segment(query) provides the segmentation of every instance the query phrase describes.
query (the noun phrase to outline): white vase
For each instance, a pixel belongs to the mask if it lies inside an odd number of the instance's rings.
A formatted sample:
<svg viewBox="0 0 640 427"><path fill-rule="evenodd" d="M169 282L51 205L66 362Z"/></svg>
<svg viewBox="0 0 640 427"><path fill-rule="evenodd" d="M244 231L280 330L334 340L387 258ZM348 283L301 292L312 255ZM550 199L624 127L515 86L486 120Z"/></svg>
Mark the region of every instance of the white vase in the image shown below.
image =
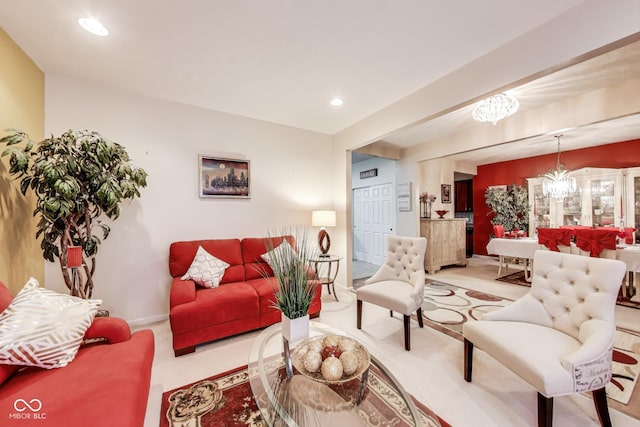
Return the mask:
<svg viewBox="0 0 640 427"><path fill-rule="evenodd" d="M302 317L290 319L286 316L283 313L281 318L282 324L282 331L283 337L287 339L287 341L291 343L307 338L309 335L309 316L308 314Z"/></svg>

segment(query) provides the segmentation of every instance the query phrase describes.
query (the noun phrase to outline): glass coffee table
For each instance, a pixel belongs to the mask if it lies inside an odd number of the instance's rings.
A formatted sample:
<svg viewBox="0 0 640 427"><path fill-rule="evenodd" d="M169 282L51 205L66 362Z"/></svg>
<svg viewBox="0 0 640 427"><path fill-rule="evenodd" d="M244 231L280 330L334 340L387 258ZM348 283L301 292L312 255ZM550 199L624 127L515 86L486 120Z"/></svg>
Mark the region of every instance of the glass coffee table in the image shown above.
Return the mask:
<svg viewBox="0 0 640 427"><path fill-rule="evenodd" d="M292 368L288 350L289 344L282 338L280 323L267 328L258 336L251 350L248 365L251 388L256 402L268 426L297 426L301 427L324 426L390 425L397 426L417 426L440 427L437 416L425 407L418 408L411 397L403 388L396 379L369 349L370 365L361 375L349 381L336 383L328 383L311 379ZM345 332L318 322L310 322L310 337L324 335L349 336ZM292 352L296 346L291 345Z"/></svg>

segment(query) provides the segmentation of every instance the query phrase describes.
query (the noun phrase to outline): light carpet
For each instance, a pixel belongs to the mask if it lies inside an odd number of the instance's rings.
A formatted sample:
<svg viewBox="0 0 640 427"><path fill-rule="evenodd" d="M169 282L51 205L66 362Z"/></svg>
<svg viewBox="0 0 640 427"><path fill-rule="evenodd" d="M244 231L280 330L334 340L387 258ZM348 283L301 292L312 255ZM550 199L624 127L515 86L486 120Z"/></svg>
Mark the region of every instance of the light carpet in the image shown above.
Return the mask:
<svg viewBox="0 0 640 427"><path fill-rule="evenodd" d="M462 339L462 326L464 322L478 320L484 313L495 310L513 301L496 296L440 282L430 281L425 286L425 295L422 307L423 317L428 325L458 339ZM615 408L640 419L640 393L634 393L640 370L640 336L632 332L618 329L614 339L613 370L613 378L606 388L611 407Z"/></svg>
<svg viewBox="0 0 640 427"><path fill-rule="evenodd" d="M258 373L248 371L247 365L215 376L165 392L162 397L160 420L160 427L202 427L241 426L264 427L268 425L264 419L254 399L250 384L250 376ZM410 425L406 414L396 406L400 399L378 374L375 369L370 369L366 392L374 395L369 398L378 402L375 409L363 407L356 414L363 419L362 425L381 426L394 426L398 427ZM444 427L452 427L440 418L435 422L431 410L414 398L423 426L428 427L436 427L439 423ZM281 373L284 377L284 366Z"/></svg>

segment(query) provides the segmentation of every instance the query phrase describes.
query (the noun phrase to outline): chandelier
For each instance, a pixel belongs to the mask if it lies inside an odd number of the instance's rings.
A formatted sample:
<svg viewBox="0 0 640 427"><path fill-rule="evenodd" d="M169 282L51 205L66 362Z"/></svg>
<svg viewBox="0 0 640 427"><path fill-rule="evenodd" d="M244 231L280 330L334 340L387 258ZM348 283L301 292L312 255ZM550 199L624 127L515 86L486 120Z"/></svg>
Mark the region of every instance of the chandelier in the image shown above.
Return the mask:
<svg viewBox="0 0 640 427"><path fill-rule="evenodd" d="M543 193L545 197L548 196L557 199L563 199L569 195L575 193L576 189L576 181L574 177L569 176L569 171L565 170L560 163L560 139L562 135L556 135L554 136L557 140L558 149L556 170L552 170L544 175L543 186Z"/></svg>
<svg viewBox="0 0 640 427"><path fill-rule="evenodd" d="M475 107L472 113L472 117L477 121L484 122L491 122L495 125L498 121L507 117L515 113L519 107L519 102L514 96L504 93L500 93L479 102Z"/></svg>

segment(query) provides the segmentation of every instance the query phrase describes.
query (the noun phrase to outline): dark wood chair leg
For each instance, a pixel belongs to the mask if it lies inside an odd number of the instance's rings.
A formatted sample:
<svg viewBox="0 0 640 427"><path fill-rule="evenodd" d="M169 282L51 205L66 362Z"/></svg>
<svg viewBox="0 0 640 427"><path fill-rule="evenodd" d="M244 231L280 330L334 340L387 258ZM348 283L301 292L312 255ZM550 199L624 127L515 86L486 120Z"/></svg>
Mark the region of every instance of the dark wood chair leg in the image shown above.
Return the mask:
<svg viewBox="0 0 640 427"><path fill-rule="evenodd" d="M417 317L420 329L424 327L423 321L422 312L422 310L420 306L417 310Z"/></svg>
<svg viewBox="0 0 640 427"><path fill-rule="evenodd" d="M357 300L357 329L361 329L362 307L362 302L361 300Z"/></svg>
<svg viewBox="0 0 640 427"><path fill-rule="evenodd" d="M196 346L194 345L195 346L191 346L179 349L174 349L174 353L175 357L179 357L183 355L195 352Z"/></svg>
<svg viewBox="0 0 640 427"><path fill-rule="evenodd" d="M538 427L552 427L553 419L553 398L548 398L540 393L538 393Z"/></svg>
<svg viewBox="0 0 640 427"><path fill-rule="evenodd" d="M390 317L393 317L393 312L394 311L390 310Z"/></svg>
<svg viewBox="0 0 640 427"><path fill-rule="evenodd" d="M602 427L611 427L612 425L609 413L607 400L605 388L600 388L602 389L593 390L592 393L594 403L599 420Z"/></svg>
<svg viewBox="0 0 640 427"><path fill-rule="evenodd" d="M473 353L474 344L471 342L465 338L464 341L464 375L465 381L470 382L472 381L472 375Z"/></svg>
<svg viewBox="0 0 640 427"><path fill-rule="evenodd" d="M410 351L410 316L406 315L404 315L404 334L405 346L405 350Z"/></svg>

